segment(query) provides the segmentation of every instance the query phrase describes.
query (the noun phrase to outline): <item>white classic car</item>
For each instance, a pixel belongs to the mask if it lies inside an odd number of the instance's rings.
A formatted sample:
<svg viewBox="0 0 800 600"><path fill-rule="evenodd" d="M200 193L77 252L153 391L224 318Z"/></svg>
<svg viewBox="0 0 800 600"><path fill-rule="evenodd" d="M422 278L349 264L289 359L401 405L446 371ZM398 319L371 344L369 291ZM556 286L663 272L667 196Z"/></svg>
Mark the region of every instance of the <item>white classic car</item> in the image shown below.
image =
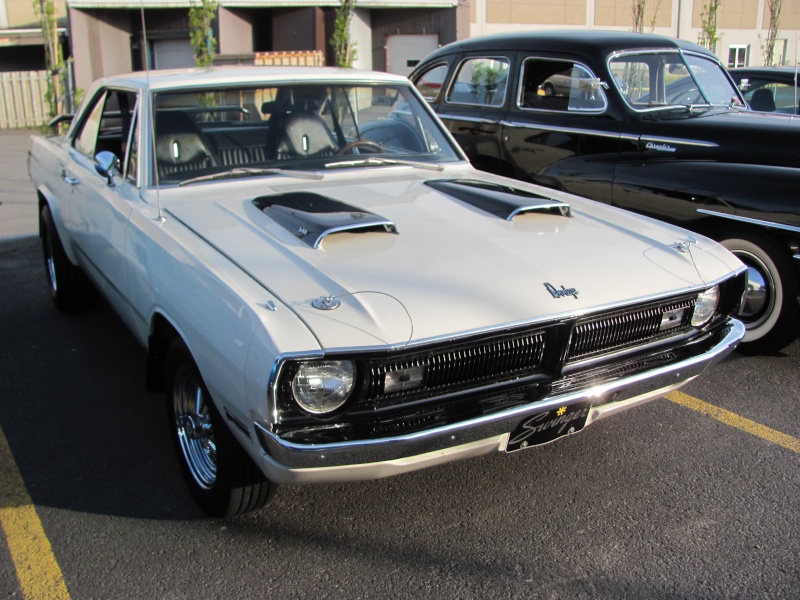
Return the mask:
<svg viewBox="0 0 800 600"><path fill-rule="evenodd" d="M328 482L379 478L495 451L509 452L551 441L682 386L733 350L745 332L732 316L746 287L745 267L715 242L681 229L568 194L476 171L408 80L389 74L314 68L229 68L139 73L104 79L91 86L66 135L33 138L28 167L40 201L43 251L51 296L61 310L88 306L100 290L148 352L146 387L165 391L172 433L187 481L199 504L211 515L231 516L263 506L276 483Z"/></svg>

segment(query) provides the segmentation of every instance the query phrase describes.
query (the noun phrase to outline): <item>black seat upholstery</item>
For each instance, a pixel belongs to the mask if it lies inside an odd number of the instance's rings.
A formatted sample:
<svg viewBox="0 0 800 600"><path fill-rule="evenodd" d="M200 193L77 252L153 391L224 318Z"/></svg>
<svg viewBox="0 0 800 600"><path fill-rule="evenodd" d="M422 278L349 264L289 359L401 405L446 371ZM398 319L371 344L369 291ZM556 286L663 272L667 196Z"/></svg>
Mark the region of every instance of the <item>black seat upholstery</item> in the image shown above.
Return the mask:
<svg viewBox="0 0 800 600"><path fill-rule="evenodd" d="M311 111L300 111L286 114L277 125L278 130L275 134L276 145L275 154L278 159L290 159L310 157L322 157L334 155L339 146L327 125L319 115Z"/></svg>
<svg viewBox="0 0 800 600"><path fill-rule="evenodd" d="M156 114L156 155L159 177L166 177L172 174L200 169L219 165L211 145L188 114L180 111L163 111Z"/></svg>
<svg viewBox="0 0 800 600"><path fill-rule="evenodd" d="M766 88L758 88L753 94L750 100L751 109L755 111L768 112L775 112L776 107L772 91Z"/></svg>

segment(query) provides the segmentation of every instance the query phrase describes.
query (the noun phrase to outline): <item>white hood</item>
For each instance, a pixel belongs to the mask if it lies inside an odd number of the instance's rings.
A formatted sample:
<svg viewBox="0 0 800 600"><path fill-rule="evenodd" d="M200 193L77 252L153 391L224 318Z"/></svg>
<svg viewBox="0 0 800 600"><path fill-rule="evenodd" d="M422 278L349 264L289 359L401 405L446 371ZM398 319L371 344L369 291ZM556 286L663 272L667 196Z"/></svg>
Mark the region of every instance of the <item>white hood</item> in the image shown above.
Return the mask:
<svg viewBox="0 0 800 600"><path fill-rule="evenodd" d="M684 253L669 245L689 239L683 230L583 199L517 182L514 187L544 194L571 204L572 216L544 213L522 214L509 221L467 204L424 184L442 175L402 169L403 179L382 168L384 175L358 179L338 173L310 186L308 181L266 188L259 194L212 201L187 201L166 210L231 259L303 320L326 350L352 347L399 346L406 343L589 311L619 303L621 297L633 301L695 289L724 276L739 266L734 258L710 240L696 236L697 243L685 245ZM314 193L369 211L394 223L397 233L378 231L331 234L316 249L259 210L252 199L312 188ZM342 304L332 311L313 308L312 301L328 296ZM205 184L202 195L222 186ZM509 183L482 173L481 179Z"/></svg>

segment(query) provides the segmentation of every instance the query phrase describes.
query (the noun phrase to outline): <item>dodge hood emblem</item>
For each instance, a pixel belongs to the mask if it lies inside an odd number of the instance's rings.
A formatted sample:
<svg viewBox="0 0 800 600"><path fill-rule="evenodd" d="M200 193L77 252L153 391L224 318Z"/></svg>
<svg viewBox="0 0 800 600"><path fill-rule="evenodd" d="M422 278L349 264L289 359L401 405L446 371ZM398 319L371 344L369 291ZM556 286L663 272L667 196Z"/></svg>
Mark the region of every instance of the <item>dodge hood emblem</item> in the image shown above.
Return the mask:
<svg viewBox="0 0 800 600"><path fill-rule="evenodd" d="M567 288L562 285L560 289L558 289L550 283L546 282L542 285L544 285L548 292L556 299L564 297L571 296L577 299L579 292L574 288Z"/></svg>

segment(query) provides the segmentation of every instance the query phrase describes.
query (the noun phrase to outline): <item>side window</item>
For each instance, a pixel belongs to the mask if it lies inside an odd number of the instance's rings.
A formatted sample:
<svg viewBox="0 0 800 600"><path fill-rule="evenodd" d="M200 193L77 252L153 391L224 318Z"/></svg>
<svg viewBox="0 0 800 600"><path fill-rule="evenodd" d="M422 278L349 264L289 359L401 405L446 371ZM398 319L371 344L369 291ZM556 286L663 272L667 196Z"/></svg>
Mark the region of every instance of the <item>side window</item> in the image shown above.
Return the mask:
<svg viewBox="0 0 800 600"><path fill-rule="evenodd" d="M82 126L81 130L77 135L74 142L74 147L80 152L92 158L96 154L95 147L102 117L103 107L106 99L106 95L102 94Z"/></svg>
<svg viewBox="0 0 800 600"><path fill-rule="evenodd" d="M769 82L751 78L743 79L740 88L743 92L745 98L752 109L757 111L776 112L795 114L797 109L795 97L795 85L773 82Z"/></svg>
<svg viewBox="0 0 800 600"><path fill-rule="evenodd" d="M448 64L441 64L427 71L420 77L416 80L415 85L425 100L432 103L438 96L440 92L447 73L448 68Z"/></svg>
<svg viewBox="0 0 800 600"><path fill-rule="evenodd" d="M128 143L133 113L136 103L136 94L132 92L111 90L107 90L98 100L75 139L74 145L77 150L91 157L102 151L111 151L125 164L124 158Z"/></svg>
<svg viewBox="0 0 800 600"><path fill-rule="evenodd" d="M463 61L458 70L457 75L447 94L447 102L498 107L504 105L509 71L509 60L505 58L489 57L491 58L471 58Z"/></svg>
<svg viewBox="0 0 800 600"><path fill-rule="evenodd" d="M566 112L596 112L606 109L606 99L603 90L603 83L586 68L581 65L567 61L538 59L527 59L524 64L519 102L520 108Z"/></svg>

